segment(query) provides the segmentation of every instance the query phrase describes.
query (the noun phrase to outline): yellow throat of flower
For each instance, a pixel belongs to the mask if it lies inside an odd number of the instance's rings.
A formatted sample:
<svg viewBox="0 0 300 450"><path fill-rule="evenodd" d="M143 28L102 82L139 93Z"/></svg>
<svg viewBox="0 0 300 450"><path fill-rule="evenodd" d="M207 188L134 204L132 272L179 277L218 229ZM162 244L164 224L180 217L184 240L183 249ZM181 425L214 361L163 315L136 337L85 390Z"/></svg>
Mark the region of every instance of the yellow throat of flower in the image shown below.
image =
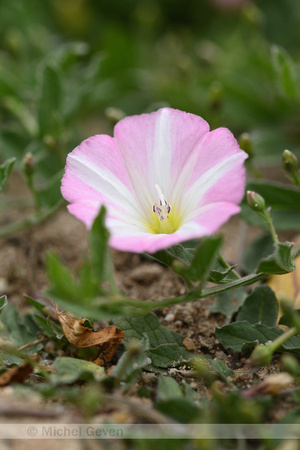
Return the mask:
<svg viewBox="0 0 300 450"><path fill-rule="evenodd" d="M179 212L178 212L176 207L172 207L165 199L163 194L159 186L155 185L156 191L157 189L159 199L159 203L154 203L152 207L152 213L150 222L148 226L149 230L152 234L171 234L177 231L180 227L182 223L182 220L180 220Z"/></svg>

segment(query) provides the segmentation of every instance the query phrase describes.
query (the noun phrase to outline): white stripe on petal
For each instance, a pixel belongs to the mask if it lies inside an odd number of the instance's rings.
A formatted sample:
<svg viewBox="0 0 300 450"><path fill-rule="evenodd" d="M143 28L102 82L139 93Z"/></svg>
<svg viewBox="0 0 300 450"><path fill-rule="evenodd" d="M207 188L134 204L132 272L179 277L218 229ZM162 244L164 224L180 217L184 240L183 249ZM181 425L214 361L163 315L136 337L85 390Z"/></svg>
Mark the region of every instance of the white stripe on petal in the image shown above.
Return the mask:
<svg viewBox="0 0 300 450"><path fill-rule="evenodd" d="M162 109L156 120L154 134L154 138L152 144L152 150L148 153L150 173L150 179L153 185L158 184L166 196L170 196L170 180L171 162L174 144L173 142L174 131L172 135L172 122L169 110L167 109Z"/></svg>
<svg viewBox="0 0 300 450"><path fill-rule="evenodd" d="M124 211L125 209L125 216L134 218L139 221L140 217L139 207L134 197L125 185L111 172L105 167L102 170L98 165L96 168L87 155L81 154L75 154L70 153L68 157L68 170L72 171L75 175L88 185L100 193L104 193L106 197L110 199L117 206L121 206ZM120 216L122 214L120 210L115 210L114 213Z"/></svg>
<svg viewBox="0 0 300 450"><path fill-rule="evenodd" d="M223 177L226 173L231 171L234 167L240 165L244 161L245 157L244 153L240 152L233 155L223 160L203 174L201 176L189 189L185 191L182 199L183 203L182 205L184 217L184 222L188 221L197 215L197 211L206 192ZM179 190L181 186L179 184L178 188Z"/></svg>

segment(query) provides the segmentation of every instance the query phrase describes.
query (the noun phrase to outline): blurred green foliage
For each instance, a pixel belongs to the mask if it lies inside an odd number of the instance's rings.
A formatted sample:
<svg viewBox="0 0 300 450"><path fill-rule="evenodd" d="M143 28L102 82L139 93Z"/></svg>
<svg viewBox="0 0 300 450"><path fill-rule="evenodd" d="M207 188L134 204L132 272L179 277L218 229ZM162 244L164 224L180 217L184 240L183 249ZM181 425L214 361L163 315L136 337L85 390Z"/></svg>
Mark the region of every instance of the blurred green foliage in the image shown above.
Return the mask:
<svg viewBox="0 0 300 450"><path fill-rule="evenodd" d="M21 158L29 151L37 158L37 172L39 179L49 178L63 168L66 154L84 138L94 133L111 132L112 126L104 114L108 107L119 108L129 115L152 110L162 105L168 105L201 115L214 127L221 125L229 127L236 135L248 131L253 141L256 163L264 166L278 164L278 156L286 146L299 154L299 91L300 33L299 28L300 4L291 0L275 3L271 0L249 1L234 9L222 9L209 0L147 0L143 1L135 0L82 0L48 1L29 0L0 3L0 33L1 39L0 62L0 146L2 159L14 156Z"/></svg>

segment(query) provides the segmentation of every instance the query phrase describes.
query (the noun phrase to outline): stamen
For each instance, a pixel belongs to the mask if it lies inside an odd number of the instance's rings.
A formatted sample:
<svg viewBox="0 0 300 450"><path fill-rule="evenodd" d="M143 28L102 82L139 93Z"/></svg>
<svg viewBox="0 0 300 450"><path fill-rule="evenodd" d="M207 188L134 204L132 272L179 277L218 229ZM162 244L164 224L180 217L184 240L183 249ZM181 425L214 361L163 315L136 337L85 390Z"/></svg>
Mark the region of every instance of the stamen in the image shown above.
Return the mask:
<svg viewBox="0 0 300 450"><path fill-rule="evenodd" d="M161 221L165 220L165 218L169 219L168 215L172 209L170 204L166 201L164 196L159 186L155 184L155 187L158 193L160 208L155 202L152 207L153 212L157 214L159 218L160 222Z"/></svg>
<svg viewBox="0 0 300 450"><path fill-rule="evenodd" d="M155 187L158 193L160 201L160 205L163 206L163 205L167 205L167 203L161 190L159 186L157 185L155 185Z"/></svg>

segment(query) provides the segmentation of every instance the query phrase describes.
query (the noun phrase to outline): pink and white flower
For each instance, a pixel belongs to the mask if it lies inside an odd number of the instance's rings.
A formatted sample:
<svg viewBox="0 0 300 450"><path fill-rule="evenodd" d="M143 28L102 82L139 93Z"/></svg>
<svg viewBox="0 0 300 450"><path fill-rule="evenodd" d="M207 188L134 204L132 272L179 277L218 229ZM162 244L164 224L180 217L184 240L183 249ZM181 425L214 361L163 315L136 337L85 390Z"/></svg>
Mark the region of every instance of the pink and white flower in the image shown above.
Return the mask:
<svg viewBox="0 0 300 450"><path fill-rule="evenodd" d="M233 215L240 211L238 204L244 195L245 181L245 171L243 163L247 156L239 147L232 133L227 128L219 128L210 132L208 123L198 116L169 108L162 108L156 112L128 117L122 120L115 126L113 138L107 135L96 135L85 140L68 155L65 173L62 182L62 195L71 203L68 207L70 213L82 221L90 228L102 204L107 208L106 225L110 232L110 246L123 251L144 252L152 253L190 239L197 238L212 234Z"/></svg>

